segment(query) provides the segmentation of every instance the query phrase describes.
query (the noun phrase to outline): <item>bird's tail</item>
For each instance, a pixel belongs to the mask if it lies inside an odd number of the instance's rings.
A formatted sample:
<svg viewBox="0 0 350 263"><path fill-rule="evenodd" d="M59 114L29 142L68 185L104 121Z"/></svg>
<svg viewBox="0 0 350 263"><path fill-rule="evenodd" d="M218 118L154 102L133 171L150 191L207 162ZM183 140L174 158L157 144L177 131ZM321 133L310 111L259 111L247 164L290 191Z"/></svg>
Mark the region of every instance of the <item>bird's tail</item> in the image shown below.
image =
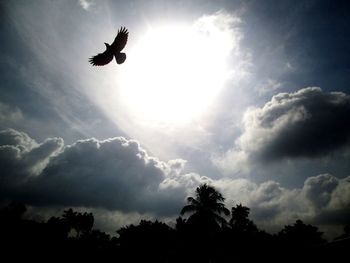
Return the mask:
<svg viewBox="0 0 350 263"><path fill-rule="evenodd" d="M116 55L115 53L115 58L117 63L120 64L124 63L124 62L126 59L126 54L124 53L117 53Z"/></svg>

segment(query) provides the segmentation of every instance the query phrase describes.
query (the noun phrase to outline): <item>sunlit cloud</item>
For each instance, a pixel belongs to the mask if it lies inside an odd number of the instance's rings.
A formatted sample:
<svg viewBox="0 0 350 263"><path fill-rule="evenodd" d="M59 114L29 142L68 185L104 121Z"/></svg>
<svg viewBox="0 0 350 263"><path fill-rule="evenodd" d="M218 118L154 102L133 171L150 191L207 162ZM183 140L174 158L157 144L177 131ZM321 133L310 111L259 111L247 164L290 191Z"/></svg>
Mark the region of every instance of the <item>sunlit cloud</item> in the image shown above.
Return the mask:
<svg viewBox="0 0 350 263"><path fill-rule="evenodd" d="M267 79L266 81L257 87L257 90L259 94L270 93L275 92L282 87L282 83L279 82L273 79Z"/></svg>
<svg viewBox="0 0 350 263"><path fill-rule="evenodd" d="M88 11L91 7L92 6L94 5L94 0L78 0L79 5L84 9Z"/></svg>

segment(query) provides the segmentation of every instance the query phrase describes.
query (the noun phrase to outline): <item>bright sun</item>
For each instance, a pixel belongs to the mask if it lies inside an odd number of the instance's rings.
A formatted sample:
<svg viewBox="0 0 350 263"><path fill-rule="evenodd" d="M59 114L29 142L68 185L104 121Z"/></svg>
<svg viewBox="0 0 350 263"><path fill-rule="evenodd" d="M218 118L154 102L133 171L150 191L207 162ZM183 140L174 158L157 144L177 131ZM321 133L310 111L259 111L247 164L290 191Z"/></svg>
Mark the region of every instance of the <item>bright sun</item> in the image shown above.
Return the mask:
<svg viewBox="0 0 350 263"><path fill-rule="evenodd" d="M210 103L221 88L228 76L227 59L230 52L230 35L214 26L203 28L196 26L189 26L170 25L150 29L128 52L128 58L122 69L121 99L131 116L139 121L156 124L175 125L183 125L196 118L207 109Z"/></svg>

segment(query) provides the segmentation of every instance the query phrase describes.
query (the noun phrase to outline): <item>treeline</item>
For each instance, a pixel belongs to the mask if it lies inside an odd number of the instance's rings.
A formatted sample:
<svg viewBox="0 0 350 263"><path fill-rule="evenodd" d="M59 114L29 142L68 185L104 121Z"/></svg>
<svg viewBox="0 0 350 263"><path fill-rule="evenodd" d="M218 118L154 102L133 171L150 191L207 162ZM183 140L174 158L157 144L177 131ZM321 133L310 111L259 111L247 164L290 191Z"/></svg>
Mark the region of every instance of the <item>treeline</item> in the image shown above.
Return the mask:
<svg viewBox="0 0 350 263"><path fill-rule="evenodd" d="M117 230L117 236L113 237L99 230L94 228L94 217L92 213L86 213L76 212L71 209L65 210L60 217L52 217L45 222L41 222L25 219L24 215L26 211L25 205L17 203L12 203L0 210L0 237L2 256L14 261L21 259L49 262L59 260L69 261L73 259L79 261L87 260L123 262L235 262L256 260L283 261L308 259L313 260L333 260L337 257L345 256L349 248L350 226L346 226L343 234L337 242L327 243L318 228L298 220L292 225L286 225L281 231L273 235L259 229L249 217L250 209L240 204L229 210L224 206L224 197L213 187L203 184L196 189L196 196L187 198L188 204L181 211L181 216L177 217L174 229L163 222L142 220L138 225L129 225Z"/></svg>

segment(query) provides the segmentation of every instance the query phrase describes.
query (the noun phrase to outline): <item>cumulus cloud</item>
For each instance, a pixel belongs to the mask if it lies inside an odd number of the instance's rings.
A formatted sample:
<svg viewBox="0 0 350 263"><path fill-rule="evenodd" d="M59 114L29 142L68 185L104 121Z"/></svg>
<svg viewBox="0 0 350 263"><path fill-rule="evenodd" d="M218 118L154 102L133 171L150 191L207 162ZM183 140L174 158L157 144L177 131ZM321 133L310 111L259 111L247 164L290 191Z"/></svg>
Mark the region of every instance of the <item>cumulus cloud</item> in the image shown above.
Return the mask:
<svg viewBox="0 0 350 263"><path fill-rule="evenodd" d="M1 166L6 170L8 184L2 187L7 190L4 197L22 199L33 205L42 206L54 205L59 206L80 206L102 208L127 212L133 212L161 214L177 214L188 192L206 179L196 174L181 174L185 164L185 160L172 160L168 162L161 161L157 158L151 156L134 140L128 140L122 137L118 137L100 141L95 139L80 140L73 144L63 147L63 140L55 138L47 139L43 144L38 144L25 133L12 130L6 130L1 133L0 142L3 144L0 149ZM29 176L35 172L35 176Z"/></svg>
<svg viewBox="0 0 350 263"><path fill-rule="evenodd" d="M328 156L334 152L338 152L349 146L350 136L350 96L341 92L323 92L320 88L314 87L308 87L292 93L280 93L276 95L262 107L258 108L250 109L244 114L243 121L243 134L236 140L234 148L230 150L222 157L215 159L215 163L220 167L227 169L236 169L248 161L258 163L263 163L285 159L306 158L315 158Z"/></svg>
<svg viewBox="0 0 350 263"><path fill-rule="evenodd" d="M41 173L43 169L49 161L51 157L59 153L63 146L63 140L59 138L51 138L46 140L40 144L31 138L25 133L11 129L8 129L0 131L0 166L2 181L2 187L5 191L9 187L20 184Z"/></svg>
<svg viewBox="0 0 350 263"><path fill-rule="evenodd" d="M321 209L326 206L327 206L330 201L331 200L333 191L337 188L339 184L339 180L338 180L334 177L328 174L323 174L316 177L311 177L306 180L304 184L304 192L306 197L311 203L315 209Z"/></svg>
<svg viewBox="0 0 350 263"><path fill-rule="evenodd" d="M325 93L319 88L305 88L293 93L281 93L275 96L267 103L263 107L248 111L244 117L244 122L245 132L238 141L242 149L248 152L260 154L260 158L267 159L279 159L285 157L297 157L302 156L311 157L324 155L340 148L349 142L350 134L350 120L348 117L350 113L350 97L344 93L338 92Z"/></svg>

